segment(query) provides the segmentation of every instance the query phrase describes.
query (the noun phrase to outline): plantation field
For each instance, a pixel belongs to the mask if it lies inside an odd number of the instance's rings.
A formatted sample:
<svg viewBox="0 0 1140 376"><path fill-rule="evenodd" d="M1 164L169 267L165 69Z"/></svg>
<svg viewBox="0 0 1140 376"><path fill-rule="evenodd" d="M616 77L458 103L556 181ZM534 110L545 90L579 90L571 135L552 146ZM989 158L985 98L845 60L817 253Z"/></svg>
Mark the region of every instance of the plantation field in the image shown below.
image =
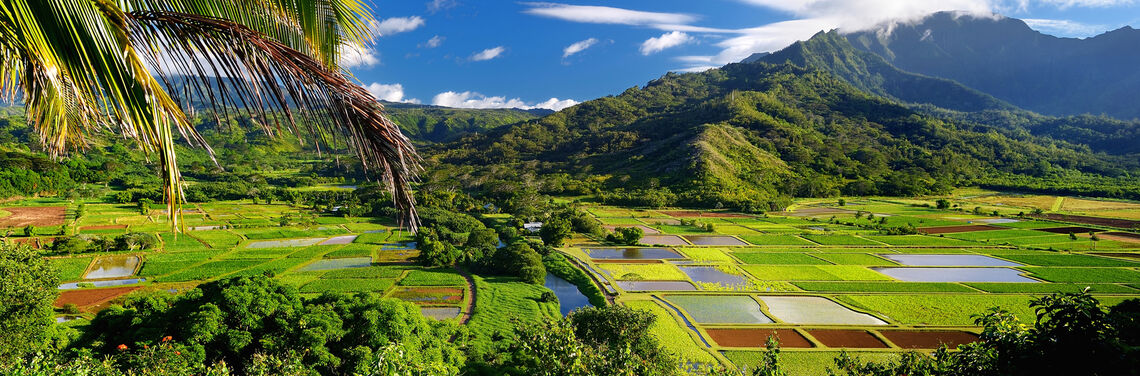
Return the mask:
<svg viewBox="0 0 1140 376"><path fill-rule="evenodd" d="M708 357L736 366L748 366L758 361L758 353L736 345L763 343L759 333L774 331L791 335L793 329L823 337L788 338L790 344L806 341L783 353L783 364L793 364L796 374L823 374L838 352L834 345L822 346L819 341L851 340L848 349L865 358L886 359L912 343L937 342L932 336L945 335L955 338L977 338L974 316L995 307L1008 310L1025 322L1035 320L1028 301L1049 293L1089 291L1107 304L1140 297L1140 245L1103 238L1095 243L1083 232L1073 241L1068 234L1037 230L1069 227L1073 224L1019 216L1008 208L983 207L978 215L969 211L975 204L941 210L934 207L935 199L870 199L845 208L817 200L794 206L792 211L738 216L699 217L687 212L683 217L671 216L669 210L657 211L672 218L636 218L662 232L659 236L726 235L742 239L749 245L665 246L684 257L664 260L597 260L586 257L582 249L612 247L601 239L581 239L561 251L591 272L616 302L649 311L670 325L655 324L653 331L671 351L691 361L708 361ZM971 263L992 261L1010 269L978 270L981 279L994 278L1004 270L1025 282L903 282L878 271L877 267L931 268L930 275L941 275L937 268L1000 268ZM681 271L692 266L710 266L703 279L718 277L711 270L740 270L746 283L730 288L704 282ZM826 304L855 321L837 326L822 316L812 316L811 302ZM587 209L609 225L626 219L611 215L637 211L598 205ZM859 337L846 337L844 330L857 334L865 330L890 334L903 344ZM902 265L890 255L912 255L946 264ZM913 232L919 227L984 229L928 235ZM679 224L695 217L698 223L714 223L712 231ZM870 317L886 323L875 327L857 323L856 317ZM1112 255L1096 255L1089 252L1094 246ZM839 330L832 334L815 328L821 325ZM1040 199L1051 208L1056 198ZM691 284L695 290L674 291ZM827 298L823 300L795 300L808 297ZM672 281L657 286L654 281Z"/></svg>

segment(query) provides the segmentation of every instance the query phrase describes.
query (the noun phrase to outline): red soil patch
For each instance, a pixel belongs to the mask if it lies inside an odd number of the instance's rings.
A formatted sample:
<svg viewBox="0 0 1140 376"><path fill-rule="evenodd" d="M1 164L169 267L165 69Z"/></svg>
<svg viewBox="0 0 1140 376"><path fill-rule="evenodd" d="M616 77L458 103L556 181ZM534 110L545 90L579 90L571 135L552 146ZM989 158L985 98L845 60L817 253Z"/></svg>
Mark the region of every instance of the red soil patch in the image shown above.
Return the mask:
<svg viewBox="0 0 1140 376"><path fill-rule="evenodd" d="M91 230L99 230L122 229L126 229L128 225L99 225L97 226L89 226L79 227L80 231Z"/></svg>
<svg viewBox="0 0 1140 376"><path fill-rule="evenodd" d="M988 225L960 225L958 226L951 226L929 227L918 228L917 231L929 234L936 234L957 233L966 232L985 231L1009 229L1004 227Z"/></svg>
<svg viewBox="0 0 1140 376"><path fill-rule="evenodd" d="M642 229L644 234L658 234L662 233L658 230L644 225L603 225L603 227L609 231L615 231L616 228L621 227L634 227Z"/></svg>
<svg viewBox="0 0 1140 376"><path fill-rule="evenodd" d="M960 331L904 331L898 330L890 331L884 330L879 332L890 341L902 348L913 349L935 349L944 344L949 348L953 349L960 345L978 341L978 336L972 333Z"/></svg>
<svg viewBox="0 0 1140 376"><path fill-rule="evenodd" d="M810 335L827 347L838 348L888 348L889 346L868 332L863 330L846 330L824 329L807 330Z"/></svg>
<svg viewBox="0 0 1140 376"><path fill-rule="evenodd" d="M460 288L446 287L411 287L399 290L392 293L391 297L411 302L420 305L438 305L442 304L446 305L457 304L463 302L464 290Z"/></svg>
<svg viewBox="0 0 1140 376"><path fill-rule="evenodd" d="M1140 243L1140 234L1120 232L1110 232L1098 234L1098 237L1107 240L1111 240L1130 243Z"/></svg>
<svg viewBox="0 0 1140 376"><path fill-rule="evenodd" d="M0 210L12 213L9 216L0 218L0 228L11 227L23 227L30 225L41 227L63 225L65 219L66 207L13 207L9 208L0 208Z"/></svg>
<svg viewBox="0 0 1140 376"><path fill-rule="evenodd" d="M673 217L688 218L698 218L702 217L707 218L751 218L751 216L742 214L718 212L685 211L681 210L676 211L659 211L659 212Z"/></svg>
<svg viewBox="0 0 1140 376"><path fill-rule="evenodd" d="M55 241L56 238L51 238L10 238L10 240L17 244L24 244L36 249L39 249L50 244Z"/></svg>
<svg viewBox="0 0 1140 376"><path fill-rule="evenodd" d="M612 264L648 264L663 263L663 260L655 259L592 259L593 263Z"/></svg>
<svg viewBox="0 0 1140 376"><path fill-rule="evenodd" d="M791 348L810 348L814 346L803 336L791 329L705 329L709 335L718 345L726 347L763 347L769 336L775 336L780 343L780 347Z"/></svg>
<svg viewBox="0 0 1140 376"><path fill-rule="evenodd" d="M1031 216L1052 220L1075 223L1103 226L1121 228L1140 228L1140 221L1123 219L1073 215L1057 214L1042 214Z"/></svg>
<svg viewBox="0 0 1140 376"><path fill-rule="evenodd" d="M1140 234L1135 233L1119 232L1108 232L1101 235L1110 235L1120 237L1124 237L1133 239L1138 240L1140 240Z"/></svg>
<svg viewBox="0 0 1140 376"><path fill-rule="evenodd" d="M86 307L104 303L116 298L127 294L141 288L137 286L131 287L120 287L100 289L83 289L69 290L62 292L54 303L54 307L62 307L66 304L74 304L80 307Z"/></svg>
<svg viewBox="0 0 1140 376"><path fill-rule="evenodd" d="M1040 231L1053 233L1058 234L1070 234L1068 233L1082 234L1082 233L1086 234L1090 232L1101 232L1105 230L1102 230L1093 228L1074 226L1070 226L1066 227L1046 228L1034 229Z"/></svg>

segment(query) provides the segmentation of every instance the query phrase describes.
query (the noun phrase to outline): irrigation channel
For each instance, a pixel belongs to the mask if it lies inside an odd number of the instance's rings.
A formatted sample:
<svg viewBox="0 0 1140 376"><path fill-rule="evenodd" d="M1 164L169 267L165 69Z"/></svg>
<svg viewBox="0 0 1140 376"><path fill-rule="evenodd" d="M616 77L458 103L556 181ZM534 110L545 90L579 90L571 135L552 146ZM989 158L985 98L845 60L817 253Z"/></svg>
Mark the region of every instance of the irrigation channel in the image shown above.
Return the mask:
<svg viewBox="0 0 1140 376"><path fill-rule="evenodd" d="M577 286L569 282L548 272L543 286L553 291L559 301L561 314L565 316L574 310L582 307L591 306L588 298L578 290Z"/></svg>

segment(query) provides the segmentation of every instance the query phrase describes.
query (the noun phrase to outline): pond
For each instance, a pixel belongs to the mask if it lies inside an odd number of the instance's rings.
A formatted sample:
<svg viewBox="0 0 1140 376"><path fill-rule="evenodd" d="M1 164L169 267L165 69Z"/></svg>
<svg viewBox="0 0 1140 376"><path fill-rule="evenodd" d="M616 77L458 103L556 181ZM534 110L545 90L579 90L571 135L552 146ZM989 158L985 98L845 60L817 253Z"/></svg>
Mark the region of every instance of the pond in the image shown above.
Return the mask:
<svg viewBox="0 0 1140 376"><path fill-rule="evenodd" d="M872 269L896 279L908 282L1015 282L1036 283L1040 281L1021 276L1021 270L1006 268L976 268L962 267L940 268L877 267Z"/></svg>
<svg viewBox="0 0 1140 376"><path fill-rule="evenodd" d="M987 266L1000 267L1021 266L1023 265L983 255L953 254L880 254L879 256L883 257L907 266Z"/></svg>
<svg viewBox="0 0 1140 376"><path fill-rule="evenodd" d="M698 289L692 283L685 281L617 281L617 285L623 290L628 291L694 291Z"/></svg>
<svg viewBox="0 0 1140 376"><path fill-rule="evenodd" d="M761 296L760 300L768 307L768 312L781 321L794 324L819 325L887 325L884 321L867 314L854 311L826 298L805 296Z"/></svg>
<svg viewBox="0 0 1140 376"><path fill-rule="evenodd" d="M547 273L544 285L548 289L552 290L557 297L560 305L560 311L564 317L572 311L582 307L591 306L588 297L581 293L576 285L556 276L551 273Z"/></svg>
<svg viewBox="0 0 1140 376"><path fill-rule="evenodd" d="M689 245L684 239L676 235L645 235L639 242L643 244L654 245L680 246Z"/></svg>
<svg viewBox="0 0 1140 376"><path fill-rule="evenodd" d="M351 244L357 237L357 235L344 235L342 236L336 236L323 241L318 244L320 245L340 245Z"/></svg>
<svg viewBox="0 0 1140 376"><path fill-rule="evenodd" d="M683 237L694 245L711 246L744 246L748 244L732 236L714 235L685 235Z"/></svg>
<svg viewBox="0 0 1140 376"><path fill-rule="evenodd" d="M305 238L301 239L272 240L264 241L257 241L247 244L245 248L255 249L262 248L300 247L314 245L326 239L324 238Z"/></svg>
<svg viewBox="0 0 1140 376"><path fill-rule="evenodd" d="M713 266L678 266L679 269L695 282L717 284L727 287L734 288L741 288L749 286L746 276L729 273Z"/></svg>
<svg viewBox="0 0 1140 376"><path fill-rule="evenodd" d="M420 310L423 315L438 320L446 320L456 318L460 313L460 307L421 307Z"/></svg>
<svg viewBox="0 0 1140 376"><path fill-rule="evenodd" d="M758 302L748 296L738 295L669 295L664 298L671 303L676 305L689 314L697 323L706 324L761 324L774 323L771 319L764 315Z"/></svg>
<svg viewBox="0 0 1140 376"><path fill-rule="evenodd" d="M85 282L77 282L65 283L58 286L58 290L67 290L80 288L79 284L84 284L87 287L91 287L95 288L100 287L107 287L129 285L145 282L146 278L135 278L133 279L109 280Z"/></svg>
<svg viewBox="0 0 1140 376"><path fill-rule="evenodd" d="M99 279L127 277L133 275L141 260L136 256L107 256L101 257L95 260L92 265L89 272L84 277L84 279Z"/></svg>
<svg viewBox="0 0 1140 376"><path fill-rule="evenodd" d="M592 259L683 259L684 257L672 249L664 248L599 248L595 249L586 249L584 250Z"/></svg>
<svg viewBox="0 0 1140 376"><path fill-rule="evenodd" d="M354 257L352 258L324 259L316 261L302 267L297 271L322 271L353 268L363 268L371 266L372 262L372 257Z"/></svg>

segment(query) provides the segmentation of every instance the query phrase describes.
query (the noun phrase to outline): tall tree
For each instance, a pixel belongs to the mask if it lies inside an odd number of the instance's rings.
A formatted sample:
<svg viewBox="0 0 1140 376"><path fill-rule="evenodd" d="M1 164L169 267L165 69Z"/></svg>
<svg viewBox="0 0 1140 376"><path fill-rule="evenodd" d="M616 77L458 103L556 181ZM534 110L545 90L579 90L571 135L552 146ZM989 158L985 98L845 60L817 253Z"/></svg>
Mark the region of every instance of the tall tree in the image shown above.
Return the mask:
<svg viewBox="0 0 1140 376"><path fill-rule="evenodd" d="M54 324L52 303L58 295L57 287L59 279L56 272L45 259L29 247L12 245L0 241L0 360L11 359L12 357L39 350L46 342L50 327Z"/></svg>

